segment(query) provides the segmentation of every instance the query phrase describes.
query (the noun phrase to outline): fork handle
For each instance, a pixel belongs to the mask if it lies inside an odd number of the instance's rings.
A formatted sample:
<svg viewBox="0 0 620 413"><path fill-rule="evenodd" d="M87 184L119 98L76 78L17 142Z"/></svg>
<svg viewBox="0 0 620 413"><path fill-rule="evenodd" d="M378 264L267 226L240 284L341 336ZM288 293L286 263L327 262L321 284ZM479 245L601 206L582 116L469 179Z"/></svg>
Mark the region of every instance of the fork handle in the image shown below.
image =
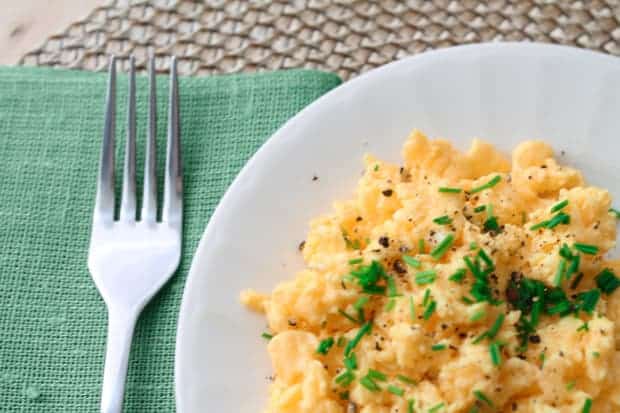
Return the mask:
<svg viewBox="0 0 620 413"><path fill-rule="evenodd" d="M121 413L124 395L124 388L133 333L138 314L131 311L124 311L114 310L108 307L108 329L104 372L101 399L101 413Z"/></svg>

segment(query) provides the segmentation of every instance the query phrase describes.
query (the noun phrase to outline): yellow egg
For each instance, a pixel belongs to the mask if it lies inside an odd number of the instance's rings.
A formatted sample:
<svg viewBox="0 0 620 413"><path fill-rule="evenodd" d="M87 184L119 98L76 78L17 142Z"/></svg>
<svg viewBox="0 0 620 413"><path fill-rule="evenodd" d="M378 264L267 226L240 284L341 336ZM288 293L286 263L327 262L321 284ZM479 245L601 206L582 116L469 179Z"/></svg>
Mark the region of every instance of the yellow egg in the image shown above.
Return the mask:
<svg viewBox="0 0 620 413"><path fill-rule="evenodd" d="M526 141L515 147L510 160L484 141L474 140L467 152L458 151L447 140L432 140L415 130L404 144L402 168L368 155L364 159L365 168L351 199L335 202L333 212L312 220L302 253L307 268L266 295L249 290L241 292L241 301L252 310L264 313L274 335L268 346L274 376L265 413L406 413L410 412L457 413L473 412L580 413L591 404L591 413L620 411L620 292L615 292L620 261L607 261L604 254L616 245L616 217L609 213L611 198L607 190L587 186L580 172L557 162L550 146L541 141Z"/></svg>

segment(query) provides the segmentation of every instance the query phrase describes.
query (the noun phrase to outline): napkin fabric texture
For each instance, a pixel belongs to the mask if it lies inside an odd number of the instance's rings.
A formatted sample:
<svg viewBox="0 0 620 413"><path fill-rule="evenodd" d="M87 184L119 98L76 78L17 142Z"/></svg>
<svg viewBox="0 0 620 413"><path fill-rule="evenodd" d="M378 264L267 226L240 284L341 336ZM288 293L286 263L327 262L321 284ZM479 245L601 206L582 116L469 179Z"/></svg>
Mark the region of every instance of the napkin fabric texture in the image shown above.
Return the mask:
<svg viewBox="0 0 620 413"><path fill-rule="evenodd" d="M104 103L107 78L106 74L29 68L0 68L0 412L98 412L106 335L106 309L90 277L87 267L87 254L104 116ZM283 71L272 73L180 78L182 147L183 152L185 196L183 251L179 269L143 312L135 332L126 387L125 412L171 412L175 410L173 377L176 327L181 295L194 252L210 216L227 187L248 159L275 130L302 108L341 82L335 75L313 71ZM166 75L158 79L158 142L159 184L164 160L168 84ZM125 129L126 76L118 76L117 117L117 178L121 177ZM140 77L138 81L138 182L140 186L147 107L147 80Z"/></svg>

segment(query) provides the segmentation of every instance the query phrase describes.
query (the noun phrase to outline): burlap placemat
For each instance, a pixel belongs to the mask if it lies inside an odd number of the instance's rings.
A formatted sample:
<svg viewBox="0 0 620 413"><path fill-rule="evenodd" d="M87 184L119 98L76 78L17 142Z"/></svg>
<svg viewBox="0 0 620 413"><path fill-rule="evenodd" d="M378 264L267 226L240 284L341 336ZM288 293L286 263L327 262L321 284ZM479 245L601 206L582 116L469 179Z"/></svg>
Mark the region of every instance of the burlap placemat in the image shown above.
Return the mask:
<svg viewBox="0 0 620 413"><path fill-rule="evenodd" d="M458 0L297 0L293 1L243 0L153 0L147 1L117 0L95 10L83 20L73 24L62 33L52 36L41 47L22 57L22 64L56 66L97 70L105 66L108 54L114 53L121 56L136 55L142 69L148 52L161 57L159 65L163 71L167 65L167 56L174 54L181 57L180 70L182 74L204 74L305 67L331 71L346 79L391 61L430 49L474 42L524 40L559 43L620 54L620 0L575 1L523 0L492 0L488 1Z"/></svg>

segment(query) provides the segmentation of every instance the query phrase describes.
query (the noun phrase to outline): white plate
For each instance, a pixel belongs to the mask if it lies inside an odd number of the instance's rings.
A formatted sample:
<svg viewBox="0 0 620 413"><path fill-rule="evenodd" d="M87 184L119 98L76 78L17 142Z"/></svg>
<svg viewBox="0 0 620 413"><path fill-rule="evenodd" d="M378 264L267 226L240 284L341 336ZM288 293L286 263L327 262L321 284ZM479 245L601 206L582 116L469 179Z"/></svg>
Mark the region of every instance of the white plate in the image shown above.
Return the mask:
<svg viewBox="0 0 620 413"><path fill-rule="evenodd" d="M179 322L176 355L176 391L178 412L253 413L262 411L267 395L267 377L271 372L265 341L260 336L266 325L263 318L248 311L239 304L239 290L250 287L267 292L278 282L292 277L303 264L296 247L305 235L309 219L330 210L332 200L350 196L362 168L361 158L367 151L394 162L400 161L400 148L412 128L418 128L432 137L448 137L464 149L473 137L480 137L507 151L524 139L539 138L550 142L557 152L566 151L562 161L581 168L591 183L609 188L615 196L620 192L620 60L609 56L565 47L531 44L500 44L496 43L452 48L423 54L385 66L346 83L313 103L281 128L246 165L227 192L210 221L197 250L184 293ZM319 181L311 181L315 173Z"/></svg>

